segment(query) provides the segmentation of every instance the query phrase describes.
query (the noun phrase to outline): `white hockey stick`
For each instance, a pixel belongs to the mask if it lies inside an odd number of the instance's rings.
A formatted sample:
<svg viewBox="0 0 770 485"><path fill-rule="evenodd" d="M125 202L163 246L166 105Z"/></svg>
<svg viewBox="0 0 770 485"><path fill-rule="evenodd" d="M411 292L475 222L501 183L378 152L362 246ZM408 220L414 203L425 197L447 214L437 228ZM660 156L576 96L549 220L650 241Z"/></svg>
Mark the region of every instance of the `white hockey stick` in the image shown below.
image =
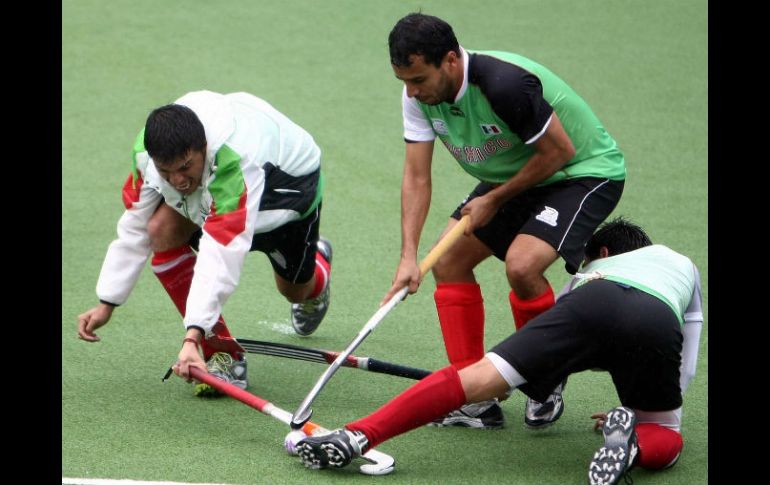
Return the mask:
<svg viewBox="0 0 770 485"><path fill-rule="evenodd" d="M404 299L408 291L408 287L404 287L394 295L382 306L378 310L363 327L356 337L325 371L294 413L290 423L291 429L300 429L310 418L312 414L311 404L332 376L348 357L382 320L400 301ZM436 262L455 242L464 232L469 220L470 216L466 215L445 235L421 262L419 266L423 278Z"/></svg>

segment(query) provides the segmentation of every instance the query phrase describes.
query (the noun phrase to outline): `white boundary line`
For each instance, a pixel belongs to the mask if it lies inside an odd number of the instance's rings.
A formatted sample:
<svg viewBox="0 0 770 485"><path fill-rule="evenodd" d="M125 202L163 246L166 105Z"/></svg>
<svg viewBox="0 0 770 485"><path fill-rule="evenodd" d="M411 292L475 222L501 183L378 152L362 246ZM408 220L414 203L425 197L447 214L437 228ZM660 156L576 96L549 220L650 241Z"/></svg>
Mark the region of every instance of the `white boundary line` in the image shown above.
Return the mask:
<svg viewBox="0 0 770 485"><path fill-rule="evenodd" d="M141 481L126 479L121 479L117 480L111 479L98 479L76 478L66 478L62 477L62 485L227 485L224 484L197 483L193 484L185 482L155 481Z"/></svg>

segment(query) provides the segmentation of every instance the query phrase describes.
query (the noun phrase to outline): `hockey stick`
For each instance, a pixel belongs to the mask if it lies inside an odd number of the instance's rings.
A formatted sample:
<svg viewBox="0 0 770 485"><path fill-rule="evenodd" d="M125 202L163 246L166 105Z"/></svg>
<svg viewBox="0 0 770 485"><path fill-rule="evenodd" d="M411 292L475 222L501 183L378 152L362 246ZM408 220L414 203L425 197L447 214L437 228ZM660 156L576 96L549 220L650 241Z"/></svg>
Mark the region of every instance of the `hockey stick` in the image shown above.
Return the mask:
<svg viewBox="0 0 770 485"><path fill-rule="evenodd" d="M291 414L268 401L215 377L199 368L191 366L189 369L191 377L207 384L225 394L238 400L264 414L272 417L286 424L291 424ZM370 463L359 466L360 473L370 475L383 475L391 473L394 469L394 458L375 449L371 449L361 456ZM300 428L308 436L328 433L329 430L307 420Z"/></svg>
<svg viewBox="0 0 770 485"><path fill-rule="evenodd" d="M339 354L335 360L322 375L294 413L291 420L290 425L293 429L300 429L304 423L308 421L312 414L311 404L332 376L347 358L374 329L382 320L400 301L404 299L408 291L407 285L390 298L369 320L354 339L343 352ZM436 262L454 243L464 232L471 216L465 215L437 244L422 261L419 266L423 278Z"/></svg>
<svg viewBox="0 0 770 485"><path fill-rule="evenodd" d="M287 344L237 338L237 342L249 353L275 356L328 364L333 363L340 353L338 352L303 347ZM358 357L350 355L342 362L342 366L419 380L429 375L431 371L401 365L379 360L369 357Z"/></svg>

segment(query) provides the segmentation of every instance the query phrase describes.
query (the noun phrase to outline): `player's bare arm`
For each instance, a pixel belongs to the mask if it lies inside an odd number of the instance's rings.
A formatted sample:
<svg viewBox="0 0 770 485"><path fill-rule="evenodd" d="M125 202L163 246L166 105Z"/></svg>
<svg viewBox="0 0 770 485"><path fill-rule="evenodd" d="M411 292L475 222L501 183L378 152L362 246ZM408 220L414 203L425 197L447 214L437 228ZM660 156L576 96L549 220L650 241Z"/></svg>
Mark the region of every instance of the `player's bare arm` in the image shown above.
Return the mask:
<svg viewBox="0 0 770 485"><path fill-rule="evenodd" d="M418 267L417 256L420 236L429 210L432 190L431 179L431 166L434 141L406 143L406 149L402 187L401 207L402 211L402 245L399 265L392 286L383 299L381 305L390 300L395 293L405 286L409 286L409 293L416 293L422 278Z"/></svg>

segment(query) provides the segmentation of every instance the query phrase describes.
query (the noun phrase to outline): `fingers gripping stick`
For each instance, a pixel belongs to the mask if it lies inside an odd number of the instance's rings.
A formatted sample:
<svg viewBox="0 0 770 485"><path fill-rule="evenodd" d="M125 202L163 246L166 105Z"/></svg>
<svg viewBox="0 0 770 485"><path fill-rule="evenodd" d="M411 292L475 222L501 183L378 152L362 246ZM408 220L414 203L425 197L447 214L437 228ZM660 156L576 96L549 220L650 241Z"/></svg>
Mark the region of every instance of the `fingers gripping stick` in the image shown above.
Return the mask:
<svg viewBox="0 0 770 485"><path fill-rule="evenodd" d="M291 414L287 411L264 399L217 378L199 368L190 366L190 377L207 384L225 394L238 400L264 414L272 417L286 424L290 424ZM390 473L394 470L394 458L377 450L372 449L361 456L369 463L360 466L360 472L369 475L384 475ZM308 436L312 435L327 434L329 430L313 422L307 421L299 428Z"/></svg>
<svg viewBox="0 0 770 485"><path fill-rule="evenodd" d="M300 429L312 416L311 404L332 376L348 357L398 303L405 298L409 287L405 287L400 290L373 315L346 349L338 355L334 361L321 376L294 413L290 423L291 429ZM437 244L421 262L419 266L423 278L437 261L456 241L464 232L469 222L470 216L465 215Z"/></svg>

